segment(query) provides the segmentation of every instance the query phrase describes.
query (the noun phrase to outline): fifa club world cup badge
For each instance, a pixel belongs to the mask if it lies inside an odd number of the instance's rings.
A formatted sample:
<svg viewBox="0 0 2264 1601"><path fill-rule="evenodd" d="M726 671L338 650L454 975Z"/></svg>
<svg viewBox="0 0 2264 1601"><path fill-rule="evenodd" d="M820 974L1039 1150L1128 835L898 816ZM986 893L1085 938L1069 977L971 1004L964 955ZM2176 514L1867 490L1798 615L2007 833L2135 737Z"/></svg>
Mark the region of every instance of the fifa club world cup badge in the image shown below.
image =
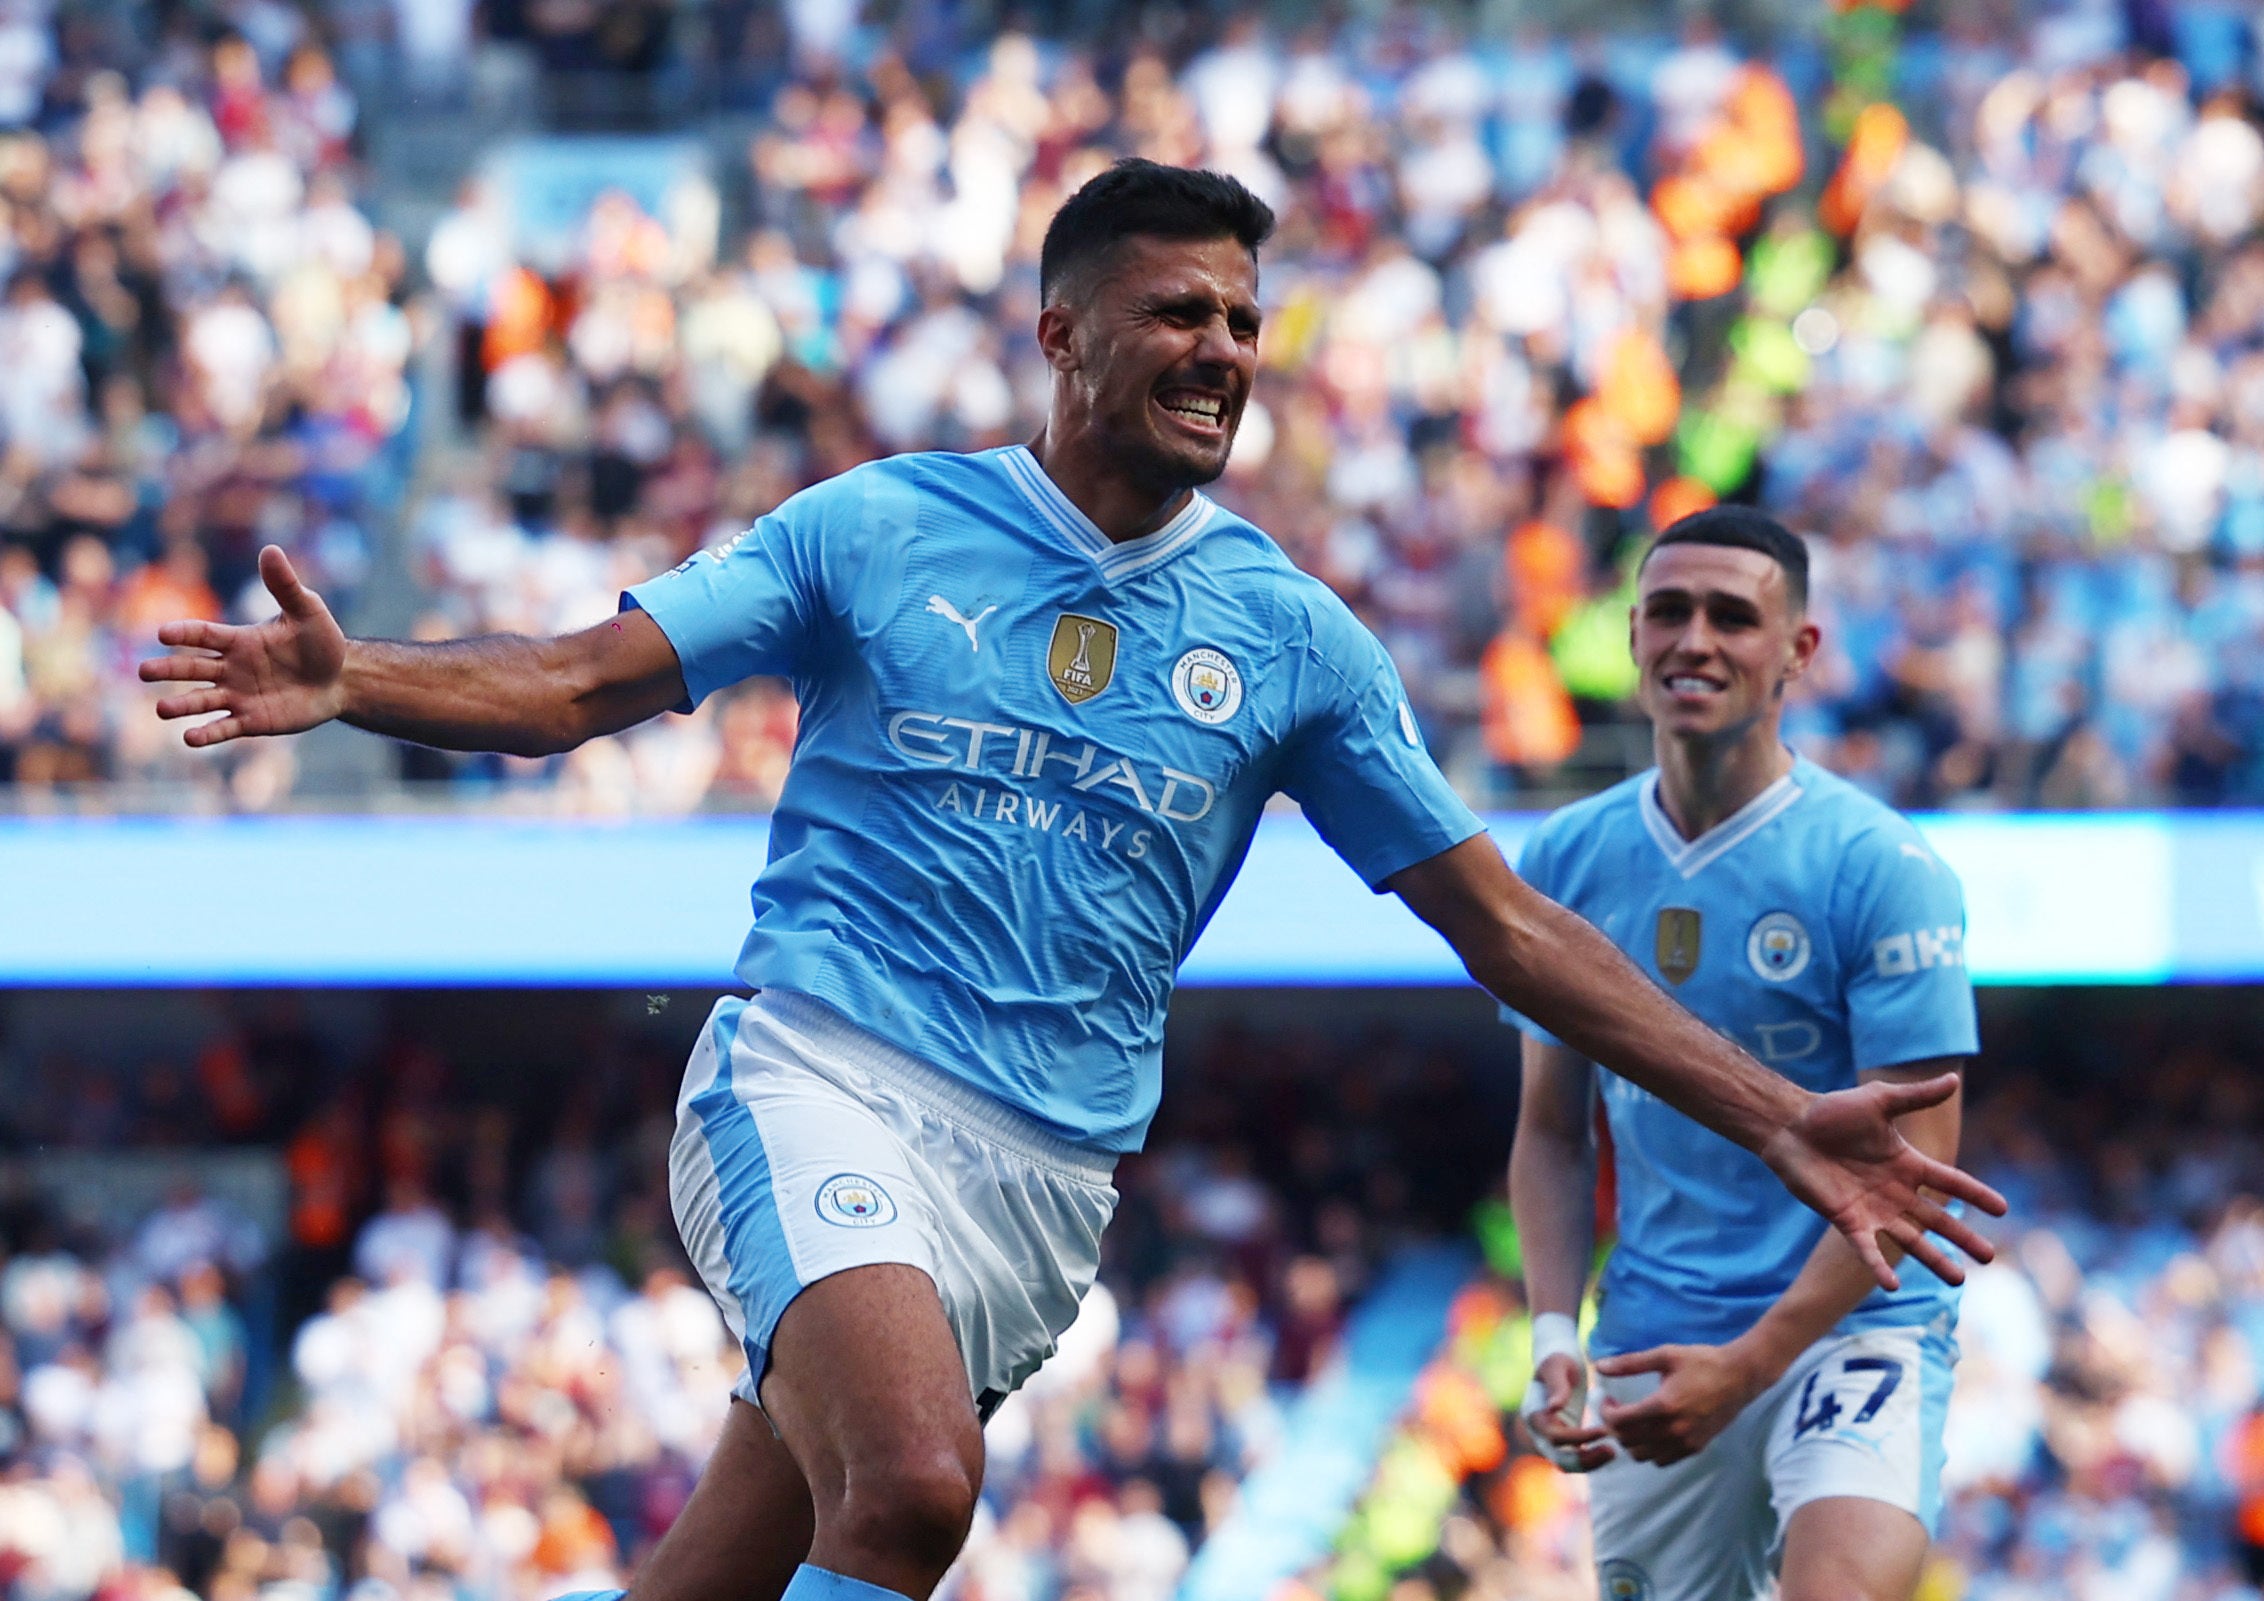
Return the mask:
<svg viewBox="0 0 2264 1601"><path fill-rule="evenodd" d="M1656 965L1661 975L1674 984L1680 985L1693 975L1699 963L1702 920L1700 912L1694 908L1666 907L1658 912L1655 942Z"/></svg>
<svg viewBox="0 0 2264 1601"><path fill-rule="evenodd" d="M1056 689L1071 705L1081 704L1102 692L1111 682L1117 657L1118 629L1107 621L1075 614L1062 614L1057 620L1048 650L1048 677Z"/></svg>

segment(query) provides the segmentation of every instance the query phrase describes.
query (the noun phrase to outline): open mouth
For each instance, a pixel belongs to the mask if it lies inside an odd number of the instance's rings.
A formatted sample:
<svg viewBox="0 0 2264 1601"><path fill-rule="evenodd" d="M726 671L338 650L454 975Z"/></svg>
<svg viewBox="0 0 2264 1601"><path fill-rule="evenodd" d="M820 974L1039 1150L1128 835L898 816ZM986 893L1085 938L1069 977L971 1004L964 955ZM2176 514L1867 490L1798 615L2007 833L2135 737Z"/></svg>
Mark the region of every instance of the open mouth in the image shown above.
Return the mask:
<svg viewBox="0 0 2264 1601"><path fill-rule="evenodd" d="M1662 681L1669 694L1679 697L1698 698L1714 696L1725 692L1726 686L1716 680L1693 674L1669 674Z"/></svg>
<svg viewBox="0 0 2264 1601"><path fill-rule="evenodd" d="M1228 399L1219 392L1180 387L1160 391L1155 398L1155 404L1179 426L1206 439L1224 437Z"/></svg>

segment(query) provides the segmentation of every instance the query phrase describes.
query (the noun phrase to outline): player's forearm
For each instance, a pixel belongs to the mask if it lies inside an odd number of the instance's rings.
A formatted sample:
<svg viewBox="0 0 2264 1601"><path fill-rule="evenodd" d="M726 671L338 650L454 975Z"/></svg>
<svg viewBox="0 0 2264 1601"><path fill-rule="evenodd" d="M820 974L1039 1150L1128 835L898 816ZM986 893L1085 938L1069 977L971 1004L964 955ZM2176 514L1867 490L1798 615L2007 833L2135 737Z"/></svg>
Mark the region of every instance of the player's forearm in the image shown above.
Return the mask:
<svg viewBox="0 0 2264 1601"><path fill-rule="evenodd" d="M588 687L580 684L558 641L497 635L435 644L358 640L348 642L343 683L346 704L340 718L353 726L393 738L445 749L541 756L573 748L589 735Z"/></svg>
<svg viewBox="0 0 2264 1601"><path fill-rule="evenodd" d="M1495 995L1579 1051L1746 1149L1757 1151L1794 1119L1809 1098L1805 1091L1765 1067L1668 998L1603 935L1580 918L1529 890L1491 938L1462 946L1471 974Z"/></svg>
<svg viewBox="0 0 2264 1601"><path fill-rule="evenodd" d="M1797 1278L1752 1328L1735 1342L1751 1363L1762 1386L1781 1376L1801 1354L1823 1338L1879 1287L1872 1273L1844 1236L1828 1228L1820 1237ZM1954 1160L1959 1143L1961 1120L1959 1101L1953 1101L1896 1119L1896 1126L1908 1142L1924 1153L1945 1161ZM1878 1241L1891 1263L1900 1263L1904 1253L1891 1240Z"/></svg>
<svg viewBox="0 0 2264 1601"><path fill-rule="evenodd" d="M1584 1135L1576 1141L1561 1132L1520 1125L1510 1162L1510 1197L1521 1257L1528 1309L1535 1315L1553 1312L1577 1318L1593 1256L1596 1179L1594 1150Z"/></svg>

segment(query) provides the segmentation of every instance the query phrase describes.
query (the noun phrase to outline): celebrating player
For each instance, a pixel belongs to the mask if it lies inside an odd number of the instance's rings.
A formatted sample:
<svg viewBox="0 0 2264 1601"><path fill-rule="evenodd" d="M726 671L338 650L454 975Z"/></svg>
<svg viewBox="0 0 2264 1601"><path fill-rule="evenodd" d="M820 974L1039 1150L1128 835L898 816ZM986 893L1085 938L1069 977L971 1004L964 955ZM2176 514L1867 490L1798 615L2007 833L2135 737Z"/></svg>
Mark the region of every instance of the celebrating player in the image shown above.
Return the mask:
<svg viewBox="0 0 2264 1601"><path fill-rule="evenodd" d="M442 747L555 753L762 673L791 678L803 716L737 974L759 994L718 1004L687 1069L670 1177L681 1235L748 1355L741 1395L694 1497L638 1577L639 1598L925 1598L962 1545L982 1475L981 1418L1044 1360L1094 1277L1116 1155L1137 1148L1157 1104L1163 1015L1175 972L1234 877L1268 794L1286 790L1369 884L1394 890L1450 940L1480 982L1762 1159L1888 1275L1881 1239L1930 1255L1926 1227L1980 1248L1921 1186L2002 1208L1990 1191L1901 1141L1891 1119L1949 1094L1950 1082L1819 1097L1768 1071L1668 1001L1594 931L1523 886L1429 760L1389 658L1346 608L1255 528L1194 491L1222 472L1258 365L1257 261L1272 215L1234 180L1133 161L1100 175L1062 206L1042 243L1039 342L1054 379L1046 426L1030 447L876 461L797 495L738 538L630 591L616 620L557 640L498 637L429 646L348 640L273 548L260 561L282 615L255 628L169 623L145 678L207 684L161 702L161 716L225 715L187 731L191 745L304 729L328 719Z"/></svg>
<svg viewBox="0 0 2264 1601"><path fill-rule="evenodd" d="M1784 1601L1907 1601L1916 1586L1936 1511L1956 1298L1943 1276L1915 1265L1899 1289L1881 1290L1857 1253L1794 1202L1761 1164L1556 1032L1528 1022L1511 1185L1535 1327L1536 1374L1524 1408L1529 1430L1560 1467L1591 1472L1591 1506L1604 1595L1662 1601L1748 1601L1764 1593L1775 1558ZM1977 1048L1959 883L1906 821L1852 786L1789 753L1778 736L1785 689L1813 660L1820 631L1806 616L1807 554L1800 540L1760 512L1725 506L1673 524L1645 556L1631 625L1643 707L1653 720L1656 769L1551 816L1530 839L1519 866L1527 881L1593 921L1691 1010L1809 1089L1934 1080ZM1586 1372L1573 1324L1594 1246L1591 1106L1599 1084L1615 1157L1619 1240L1604 1273L1592 1344L1602 1382L1601 1427L1585 1423ZM1959 1099L1953 1096L1901 1118L1910 1143L1947 1163L1959 1140Z"/></svg>

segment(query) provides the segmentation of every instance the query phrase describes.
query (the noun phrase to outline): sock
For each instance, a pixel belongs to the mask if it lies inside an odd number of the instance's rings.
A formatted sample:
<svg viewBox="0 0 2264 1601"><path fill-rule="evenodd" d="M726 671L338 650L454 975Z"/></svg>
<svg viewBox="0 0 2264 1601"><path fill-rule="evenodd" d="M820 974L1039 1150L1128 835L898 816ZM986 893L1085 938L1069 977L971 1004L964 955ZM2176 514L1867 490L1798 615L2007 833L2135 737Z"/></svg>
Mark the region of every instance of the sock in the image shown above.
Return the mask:
<svg viewBox="0 0 2264 1601"><path fill-rule="evenodd" d="M628 1591L620 1589L574 1591L552 1599L554 1601L625 1601Z"/></svg>
<svg viewBox="0 0 2264 1601"><path fill-rule="evenodd" d="M899 1592L804 1563L797 1571L781 1597L781 1601L910 1601Z"/></svg>

